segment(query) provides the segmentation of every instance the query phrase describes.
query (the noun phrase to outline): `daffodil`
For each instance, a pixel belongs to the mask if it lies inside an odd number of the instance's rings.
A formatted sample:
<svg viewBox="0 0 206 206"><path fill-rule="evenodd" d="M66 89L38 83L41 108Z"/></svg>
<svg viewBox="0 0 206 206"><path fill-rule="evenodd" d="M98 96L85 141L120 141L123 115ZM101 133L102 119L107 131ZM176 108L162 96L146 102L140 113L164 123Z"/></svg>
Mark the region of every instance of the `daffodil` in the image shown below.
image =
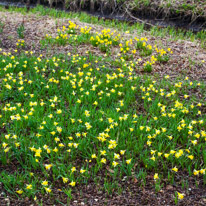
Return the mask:
<svg viewBox="0 0 206 206"><path fill-rule="evenodd" d="M70 183L68 184L71 185L73 188L76 184L77 183L73 181Z"/></svg>
<svg viewBox="0 0 206 206"><path fill-rule="evenodd" d="M177 192L178 196L179 201L180 200L184 198L184 194L182 193Z"/></svg>

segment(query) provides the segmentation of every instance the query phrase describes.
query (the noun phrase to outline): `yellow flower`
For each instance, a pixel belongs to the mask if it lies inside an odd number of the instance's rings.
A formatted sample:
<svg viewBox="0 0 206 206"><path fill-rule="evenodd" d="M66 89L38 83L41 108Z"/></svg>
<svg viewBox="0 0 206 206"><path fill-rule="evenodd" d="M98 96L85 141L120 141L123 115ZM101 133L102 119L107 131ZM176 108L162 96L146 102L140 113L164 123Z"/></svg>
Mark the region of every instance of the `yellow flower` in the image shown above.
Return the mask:
<svg viewBox="0 0 206 206"><path fill-rule="evenodd" d="M45 166L46 170L50 170L52 166L52 164L45 164Z"/></svg>
<svg viewBox="0 0 206 206"><path fill-rule="evenodd" d="M40 152L36 152L35 155L35 157L41 157L41 156Z"/></svg>
<svg viewBox="0 0 206 206"><path fill-rule="evenodd" d="M165 158L168 158L170 154L166 153L164 154Z"/></svg>
<svg viewBox="0 0 206 206"><path fill-rule="evenodd" d="M48 181L44 181L41 183L43 186L47 186L48 185Z"/></svg>
<svg viewBox="0 0 206 206"><path fill-rule="evenodd" d="M8 148L4 149L4 152L7 153L10 149L10 147L6 147Z"/></svg>
<svg viewBox="0 0 206 206"><path fill-rule="evenodd" d="M176 167L175 167L171 169L175 172L178 172L178 168Z"/></svg>
<svg viewBox="0 0 206 206"><path fill-rule="evenodd" d="M101 159L101 163L106 164L106 160L107 159L103 158Z"/></svg>
<svg viewBox="0 0 206 206"><path fill-rule="evenodd" d="M56 132L55 131L51 131L53 132L49 132L54 136Z"/></svg>
<svg viewBox="0 0 206 206"><path fill-rule="evenodd" d="M129 159L125 161L127 162L125 163L130 164L132 159Z"/></svg>
<svg viewBox="0 0 206 206"><path fill-rule="evenodd" d="M92 156L92 160L93 159L97 158L96 154L92 154L91 158Z"/></svg>
<svg viewBox="0 0 206 206"><path fill-rule="evenodd" d="M78 98L77 103L81 103L81 100L79 99Z"/></svg>
<svg viewBox="0 0 206 206"><path fill-rule="evenodd" d="M59 114L63 113L62 112L61 108L60 110L59 108L56 113Z"/></svg>
<svg viewBox="0 0 206 206"><path fill-rule="evenodd" d="M46 187L45 188L46 192L50 193L51 191L51 189Z"/></svg>
<svg viewBox="0 0 206 206"><path fill-rule="evenodd" d="M114 154L114 159L120 159L120 155L115 153Z"/></svg>
<svg viewBox="0 0 206 206"><path fill-rule="evenodd" d="M73 166L71 170L72 172L76 171L76 168L74 167Z"/></svg>
<svg viewBox="0 0 206 206"><path fill-rule="evenodd" d="M48 116L49 118L53 118L53 114L49 114Z"/></svg>
<svg viewBox="0 0 206 206"><path fill-rule="evenodd" d="M76 182L72 181L69 185L71 185L73 188L76 184Z"/></svg>
<svg viewBox="0 0 206 206"><path fill-rule="evenodd" d="M150 146L152 142L151 141L147 141L147 145L149 145Z"/></svg>
<svg viewBox="0 0 206 206"><path fill-rule="evenodd" d="M192 144L195 145L197 144L197 140L191 140Z"/></svg>
<svg viewBox="0 0 206 206"><path fill-rule="evenodd" d="M205 171L206 169L201 169L200 172L201 174L205 174Z"/></svg>
<svg viewBox="0 0 206 206"><path fill-rule="evenodd" d="M16 193L21 194L23 193L23 190L17 190Z"/></svg>
<svg viewBox="0 0 206 206"><path fill-rule="evenodd" d="M194 176L199 175L199 171L195 169L194 168L193 174L196 175Z"/></svg>
<svg viewBox="0 0 206 206"><path fill-rule="evenodd" d="M159 179L158 173L155 173L154 178L154 180Z"/></svg>
<svg viewBox="0 0 206 206"><path fill-rule="evenodd" d="M193 155L189 155L188 158L192 160L194 159L194 156Z"/></svg>
<svg viewBox="0 0 206 206"><path fill-rule="evenodd" d="M176 151L175 150L171 150L170 153L171 154L175 154Z"/></svg>
<svg viewBox="0 0 206 206"><path fill-rule="evenodd" d="M63 132L62 131L62 128L60 127L58 127L56 128L59 133Z"/></svg>
<svg viewBox="0 0 206 206"><path fill-rule="evenodd" d="M96 101L92 104L94 105L98 105L98 102Z"/></svg>
<svg viewBox="0 0 206 206"><path fill-rule="evenodd" d="M82 174L87 170L82 169L81 168L80 173Z"/></svg>
<svg viewBox="0 0 206 206"><path fill-rule="evenodd" d="M6 148L8 144L4 142L2 145L4 149L5 148Z"/></svg>
<svg viewBox="0 0 206 206"><path fill-rule="evenodd" d="M32 185L30 184L28 185L27 183L26 189L31 190L32 189Z"/></svg>
<svg viewBox="0 0 206 206"><path fill-rule="evenodd" d="M172 136L168 136L168 137L171 141L173 137Z"/></svg>
<svg viewBox="0 0 206 206"><path fill-rule="evenodd" d="M180 200L184 198L184 194L182 193L177 192L178 196L178 200L179 198Z"/></svg>
<svg viewBox="0 0 206 206"><path fill-rule="evenodd" d="M68 178L62 177L63 183L67 183L68 182Z"/></svg>
<svg viewBox="0 0 206 206"><path fill-rule="evenodd" d="M154 121L155 120L159 119L157 117L153 117Z"/></svg>
<svg viewBox="0 0 206 206"><path fill-rule="evenodd" d="M140 126L140 130L143 130L144 128L144 126Z"/></svg>
<svg viewBox="0 0 206 206"><path fill-rule="evenodd" d="M56 147L52 150L55 152L58 152L58 149Z"/></svg>
<svg viewBox="0 0 206 206"><path fill-rule="evenodd" d="M114 161L113 160L112 164L115 168L119 163Z"/></svg>
<svg viewBox="0 0 206 206"><path fill-rule="evenodd" d="M106 151L104 150L99 152L102 154L100 155L105 155L106 153Z"/></svg>

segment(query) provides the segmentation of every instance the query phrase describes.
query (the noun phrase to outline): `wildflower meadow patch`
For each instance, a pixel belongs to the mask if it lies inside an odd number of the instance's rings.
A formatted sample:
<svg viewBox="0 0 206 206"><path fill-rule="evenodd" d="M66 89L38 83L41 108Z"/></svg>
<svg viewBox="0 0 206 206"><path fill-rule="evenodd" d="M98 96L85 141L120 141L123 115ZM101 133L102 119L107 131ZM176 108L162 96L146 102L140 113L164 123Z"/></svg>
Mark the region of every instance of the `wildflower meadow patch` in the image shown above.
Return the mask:
<svg viewBox="0 0 206 206"><path fill-rule="evenodd" d="M116 31L104 29L100 32L95 32L89 27L80 27L73 22L69 21L67 26L58 29L56 34L47 34L40 41L41 47L70 45L74 47L85 44L99 52L96 56L90 49L83 54L69 52L50 56L35 53L31 50L26 50L27 42L22 39L16 41L17 48L12 52L1 51L0 56L0 152L1 166L0 179L6 191L21 199L27 197L40 204L40 196L45 195L52 198L56 191L60 191L72 198L71 192L78 186L87 184L91 179L94 180L101 173L105 183L105 191L112 191L117 190L111 183L127 177L132 177L142 185L146 184L147 179L150 175L150 182L158 193L161 189L163 184L167 185L174 184L181 176L183 185L188 180L184 177L191 177L196 181L206 182L206 152L205 147L206 136L205 95L206 83L201 81L191 80L187 77L172 79L168 74L161 78L156 78L149 74L155 64L166 64L169 60L172 53L171 48L162 48L157 45L150 45L145 37L136 37L132 39L125 39ZM174 203L188 197L181 190L174 191ZM136 69L143 71L143 75L137 75Z"/></svg>

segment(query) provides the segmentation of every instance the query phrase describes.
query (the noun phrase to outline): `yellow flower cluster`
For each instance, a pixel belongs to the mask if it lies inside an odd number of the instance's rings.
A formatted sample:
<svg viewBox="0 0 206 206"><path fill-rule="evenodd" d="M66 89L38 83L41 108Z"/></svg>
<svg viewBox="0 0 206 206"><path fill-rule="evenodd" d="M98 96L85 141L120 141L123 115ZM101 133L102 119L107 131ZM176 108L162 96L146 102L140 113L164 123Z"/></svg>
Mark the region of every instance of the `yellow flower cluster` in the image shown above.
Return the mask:
<svg viewBox="0 0 206 206"><path fill-rule="evenodd" d="M80 28L80 32L84 34L89 34L92 28L90 27L85 26L84 28L82 27Z"/></svg>
<svg viewBox="0 0 206 206"><path fill-rule="evenodd" d="M25 47L25 41L20 39L19 39L17 43L16 42L17 48Z"/></svg>
<svg viewBox="0 0 206 206"><path fill-rule="evenodd" d="M77 34L78 26L70 21L68 26L61 29L55 40L66 42L72 36L75 44L88 34L88 41L106 51L114 45L120 53L112 63L116 63L115 68L108 66L108 59L105 60L103 56L93 56L88 52L84 55L67 53L68 55L43 58L43 55L35 56L29 51L22 56L15 56L10 53L0 53L0 75L2 79L0 124L3 129L0 135L1 159L3 164L8 164L14 160L26 166L25 174L15 187L15 191L19 194L25 193L30 194L40 188L42 193L52 193L53 188L57 186L63 189L67 186L71 188L86 181L101 171L112 168L114 174L125 174L132 175L134 171L139 171L140 162L145 173L153 170L152 180L156 185L161 181L161 177L166 173L174 177L181 171L186 171L195 178L200 178L205 175L206 165L202 164L206 138L205 123L205 117L202 110L204 104L193 99L190 89L200 89L200 83L190 81L187 77L181 81L170 81L169 74L161 80L156 81L152 78L148 77L143 78L136 75L135 70L138 64L142 62L144 66L152 65L159 60L155 53L151 56L150 52L154 51L162 57L171 53L170 48L166 51L147 44L147 38L137 38L123 41L117 33L105 29L95 35L90 34L91 28L85 27L80 29L80 34ZM138 53L139 49L144 54L149 54L146 60L142 60ZM125 59L128 54L135 59ZM178 198L183 199L184 195L179 193ZM48 40L53 42L53 38L47 35ZM34 171L39 171L36 175Z"/></svg>

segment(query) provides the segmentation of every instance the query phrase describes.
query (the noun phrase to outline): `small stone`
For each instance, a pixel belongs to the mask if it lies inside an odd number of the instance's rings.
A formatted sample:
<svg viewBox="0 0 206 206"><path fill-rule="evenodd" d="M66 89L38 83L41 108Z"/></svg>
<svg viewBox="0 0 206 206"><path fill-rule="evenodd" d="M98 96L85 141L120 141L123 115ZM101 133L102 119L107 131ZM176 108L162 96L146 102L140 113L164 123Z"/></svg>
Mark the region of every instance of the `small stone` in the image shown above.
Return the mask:
<svg viewBox="0 0 206 206"><path fill-rule="evenodd" d="M30 200L29 199L27 196L25 199L26 202Z"/></svg>
<svg viewBox="0 0 206 206"><path fill-rule="evenodd" d="M169 185L167 185L166 188L168 190L172 190L173 188L173 186Z"/></svg>
<svg viewBox="0 0 206 206"><path fill-rule="evenodd" d="M10 206L10 202L9 198L5 198L5 201L7 201L7 206Z"/></svg>
<svg viewBox="0 0 206 206"><path fill-rule="evenodd" d="M100 195L104 193L102 191L98 191L97 194Z"/></svg>

